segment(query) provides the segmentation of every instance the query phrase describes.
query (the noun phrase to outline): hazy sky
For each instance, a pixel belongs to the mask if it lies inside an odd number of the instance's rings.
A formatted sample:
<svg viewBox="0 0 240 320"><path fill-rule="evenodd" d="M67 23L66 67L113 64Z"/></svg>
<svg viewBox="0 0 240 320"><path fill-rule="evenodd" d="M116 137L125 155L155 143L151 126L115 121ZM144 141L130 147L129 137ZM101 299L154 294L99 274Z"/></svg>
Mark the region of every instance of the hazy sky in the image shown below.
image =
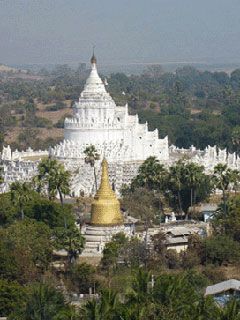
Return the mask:
<svg viewBox="0 0 240 320"><path fill-rule="evenodd" d="M103 63L115 64L145 62L177 62L181 61L204 62L240 62L240 0L0 0L0 62L9 64L34 63L72 63L82 61L88 61L92 51L92 45L95 44L98 59Z"/></svg>

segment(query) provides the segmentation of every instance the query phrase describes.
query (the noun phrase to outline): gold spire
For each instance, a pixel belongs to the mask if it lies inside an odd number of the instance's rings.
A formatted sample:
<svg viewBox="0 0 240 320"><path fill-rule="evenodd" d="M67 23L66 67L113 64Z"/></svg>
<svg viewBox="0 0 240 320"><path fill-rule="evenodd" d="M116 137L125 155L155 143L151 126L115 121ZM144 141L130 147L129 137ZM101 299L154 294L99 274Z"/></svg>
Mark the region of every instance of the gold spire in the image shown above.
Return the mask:
<svg viewBox="0 0 240 320"><path fill-rule="evenodd" d="M99 188L94 198L91 210L91 224L100 226L119 225L123 224L123 219L122 215L120 211L120 204L114 192L111 187L109 182L108 171L108 165L106 159L103 159L102 164L102 170L101 183Z"/></svg>

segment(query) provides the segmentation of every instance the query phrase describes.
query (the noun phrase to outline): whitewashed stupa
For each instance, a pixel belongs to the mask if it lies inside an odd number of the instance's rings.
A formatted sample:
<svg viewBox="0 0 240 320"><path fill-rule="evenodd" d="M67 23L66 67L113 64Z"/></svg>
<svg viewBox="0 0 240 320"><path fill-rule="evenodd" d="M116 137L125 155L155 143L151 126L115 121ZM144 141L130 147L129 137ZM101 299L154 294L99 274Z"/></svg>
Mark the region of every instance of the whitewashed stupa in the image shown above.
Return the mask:
<svg viewBox="0 0 240 320"><path fill-rule="evenodd" d="M194 162L204 166L207 173L212 173L216 164L221 163L227 164L230 169L240 169L240 158L234 153L228 153L226 149L222 150L214 146L208 146L203 150L198 150L193 146L188 149L180 149L174 146L168 146L168 137L159 140L157 129L149 132L147 123L141 125L137 115L128 115L128 105L122 106L117 106L112 98L106 90L104 85L97 72L96 59L94 55L91 60L91 71L78 101L73 105L73 117L65 119L63 141L48 151L34 151L29 148L25 151L12 151L10 147L4 147L1 155L1 159L4 170L4 180L0 192L5 192L9 190L9 185L14 181L30 181L37 172L38 161L34 159L49 155L63 162L66 168L72 173L71 194L78 197L83 192L90 195L96 194L93 168L85 163L85 156L84 151L88 145L94 145L102 161L104 157L108 160L110 182L114 185L115 189L118 193L124 185L130 183L133 177L135 177L142 162L150 156L155 156L164 165L169 166L179 159L186 156ZM95 166L99 185L101 176L101 161L96 161Z"/></svg>
<svg viewBox="0 0 240 320"><path fill-rule="evenodd" d="M88 145L94 145L101 157L105 156L109 162L116 161L142 161L151 156L155 156L160 160L166 161L169 159L168 138L159 139L157 129L153 131L148 131L148 123L140 124L138 115L129 115L128 110L128 105L122 106L117 106L105 87L103 82L99 76L97 70L95 54L92 55L91 62L91 71L78 101L73 106L73 117L65 119L64 128L64 141L60 144L52 149L52 155L57 158L62 159L80 159L85 157L83 152Z"/></svg>

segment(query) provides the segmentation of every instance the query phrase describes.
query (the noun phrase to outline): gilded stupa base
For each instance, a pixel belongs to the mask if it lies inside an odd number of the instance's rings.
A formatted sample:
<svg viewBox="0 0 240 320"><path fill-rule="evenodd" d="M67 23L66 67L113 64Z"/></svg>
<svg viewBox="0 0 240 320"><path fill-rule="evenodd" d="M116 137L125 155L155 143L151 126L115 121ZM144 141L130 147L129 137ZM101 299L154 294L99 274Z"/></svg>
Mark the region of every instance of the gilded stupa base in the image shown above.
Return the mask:
<svg viewBox="0 0 240 320"><path fill-rule="evenodd" d="M81 256L90 257L102 256L104 247L105 247L105 244L111 241L113 236L118 233L123 232L127 237L131 237L133 234L134 230L133 226L127 225L122 225L124 224L117 226L99 226L87 225L84 231L82 228L81 232L85 238L86 242L85 243L85 247L81 255Z"/></svg>

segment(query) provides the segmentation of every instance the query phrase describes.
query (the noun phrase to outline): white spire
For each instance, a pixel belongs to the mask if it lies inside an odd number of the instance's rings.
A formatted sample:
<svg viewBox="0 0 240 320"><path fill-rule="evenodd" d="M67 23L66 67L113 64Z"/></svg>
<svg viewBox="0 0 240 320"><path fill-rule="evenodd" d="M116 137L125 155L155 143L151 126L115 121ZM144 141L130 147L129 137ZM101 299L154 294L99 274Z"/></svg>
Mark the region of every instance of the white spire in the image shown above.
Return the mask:
<svg viewBox="0 0 240 320"><path fill-rule="evenodd" d="M106 90L103 82L99 76L97 71L97 67L96 63L97 61L95 56L93 52L93 55L91 59L91 71L83 90L80 96L80 100L82 98L87 99L92 98L112 100L112 99Z"/></svg>

